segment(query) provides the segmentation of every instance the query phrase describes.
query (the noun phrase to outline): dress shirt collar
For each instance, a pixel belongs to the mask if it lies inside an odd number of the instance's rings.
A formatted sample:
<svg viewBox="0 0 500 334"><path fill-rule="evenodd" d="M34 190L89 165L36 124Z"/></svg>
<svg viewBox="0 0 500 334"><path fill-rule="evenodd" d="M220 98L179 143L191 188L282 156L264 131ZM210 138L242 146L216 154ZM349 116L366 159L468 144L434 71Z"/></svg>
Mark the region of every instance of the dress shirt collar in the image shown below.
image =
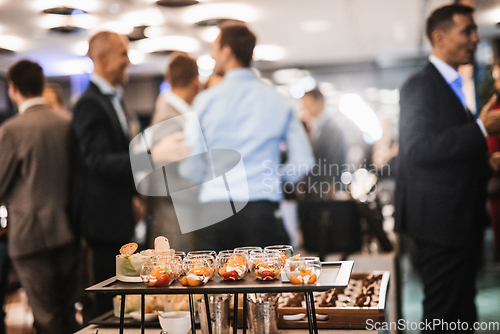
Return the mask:
<svg viewBox="0 0 500 334"><path fill-rule="evenodd" d="M108 81L95 73L94 72L91 76L90 81L96 85L103 95L111 95L116 96L120 101L123 94L123 89L121 86L116 88L111 85Z"/></svg>
<svg viewBox="0 0 500 334"><path fill-rule="evenodd" d="M239 68L231 70L230 71L226 73L224 77L224 81L238 79L252 79L256 77L256 75L254 71L250 68Z"/></svg>
<svg viewBox="0 0 500 334"><path fill-rule="evenodd" d="M437 57L436 56L431 54L429 57L429 60L436 68L443 77L448 84L450 84L454 82L457 78L461 77L460 73L453 68L442 60Z"/></svg>
<svg viewBox="0 0 500 334"><path fill-rule="evenodd" d="M22 114L29 108L36 105L40 105L45 104L43 97L35 97L24 101L19 107L19 113Z"/></svg>
<svg viewBox="0 0 500 334"><path fill-rule="evenodd" d="M165 101L171 105L173 107L179 112L182 114L185 114L191 112L191 107L180 97L174 93L170 92L169 93L165 95Z"/></svg>

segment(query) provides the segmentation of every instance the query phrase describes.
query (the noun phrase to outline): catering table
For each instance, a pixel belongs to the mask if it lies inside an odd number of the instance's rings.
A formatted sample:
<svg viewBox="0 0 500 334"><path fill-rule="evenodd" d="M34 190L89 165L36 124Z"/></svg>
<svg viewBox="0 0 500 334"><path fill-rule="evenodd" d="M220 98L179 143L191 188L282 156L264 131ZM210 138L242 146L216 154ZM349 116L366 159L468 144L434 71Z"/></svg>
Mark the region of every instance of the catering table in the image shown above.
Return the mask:
<svg viewBox="0 0 500 334"><path fill-rule="evenodd" d="M191 314L192 334L196 334L194 309L193 294L205 294L206 315L210 314L208 298L208 294L234 293L234 309L237 310L239 292L243 294L243 334L246 334L246 315L247 311L246 298L246 293L304 292L305 296L309 330L309 334L317 334L318 332L313 294L314 291L324 291L336 288L344 288L348 285L354 261L340 261L338 262L323 262L321 275L316 283L305 285L294 285L288 282L282 282L281 280L265 281L256 280L252 275L247 275L240 281L224 281L220 278L214 276L206 285L195 287L182 286L177 280L167 287L149 287L142 283L128 283L119 281L114 277L97 284L85 290L91 292L121 295L120 322L119 334L123 334L124 328L125 295L141 295L141 334L145 333L144 315L145 307L145 294L188 294ZM233 334L237 334L238 312L234 312L233 327ZM210 317L207 317L209 334L211 334Z"/></svg>

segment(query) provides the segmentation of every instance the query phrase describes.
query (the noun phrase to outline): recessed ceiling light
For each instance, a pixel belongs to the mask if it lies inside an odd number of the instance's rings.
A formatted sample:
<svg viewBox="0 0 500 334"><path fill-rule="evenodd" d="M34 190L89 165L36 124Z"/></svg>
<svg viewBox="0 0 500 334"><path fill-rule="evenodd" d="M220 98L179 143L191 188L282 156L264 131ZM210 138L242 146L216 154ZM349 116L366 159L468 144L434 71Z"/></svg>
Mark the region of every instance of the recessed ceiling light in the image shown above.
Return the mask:
<svg viewBox="0 0 500 334"><path fill-rule="evenodd" d="M143 63L145 59L145 54L138 50L133 49L129 49L128 52L128 56L131 63L131 64L135 65Z"/></svg>
<svg viewBox="0 0 500 334"><path fill-rule="evenodd" d="M46 14L67 15L76 15L85 14L88 12L87 11L73 7L59 6L60 7L55 7L44 9L42 12Z"/></svg>
<svg viewBox="0 0 500 334"><path fill-rule="evenodd" d="M67 25L65 26L63 26L53 27L49 29L52 32L64 34L73 34L82 33L87 30L86 29L79 27Z"/></svg>
<svg viewBox="0 0 500 334"><path fill-rule="evenodd" d="M197 58L197 64L199 68L199 69L204 70L213 70L213 69L215 65L215 61L210 55L206 54L204 55L202 55Z"/></svg>
<svg viewBox="0 0 500 334"><path fill-rule="evenodd" d="M257 45L254 50L253 56L254 60L261 61L275 61L279 60L283 58L285 54L285 50L281 47L276 45Z"/></svg>
<svg viewBox="0 0 500 334"><path fill-rule="evenodd" d="M126 22L122 21L114 21L110 22L106 22L99 25L94 30L95 32L102 31L110 31L115 32L119 34L126 35L128 35L133 32L134 28L134 26Z"/></svg>
<svg viewBox="0 0 500 334"><path fill-rule="evenodd" d="M147 38L136 42L139 50L145 53L161 52L166 51L181 51L189 53L197 51L199 48L199 41L191 37L183 36L160 36L162 37L151 38Z"/></svg>
<svg viewBox="0 0 500 334"><path fill-rule="evenodd" d="M0 47L9 50L14 51L18 51L23 47L25 43L24 42L21 38L13 36L7 35L0 35Z"/></svg>
<svg viewBox="0 0 500 334"><path fill-rule="evenodd" d="M86 41L79 41L81 42L77 42L71 46L71 52L75 54L75 55L84 56L87 54L88 50L88 42Z"/></svg>
<svg viewBox="0 0 500 334"><path fill-rule="evenodd" d="M162 27L146 27L144 31L144 35L151 38L156 37L162 36L166 34L166 30Z"/></svg>
<svg viewBox="0 0 500 334"><path fill-rule="evenodd" d="M223 3L219 4L205 4L190 8L185 13L184 18L186 22L193 23L215 19L225 18L238 20L246 22L251 22L256 20L258 16L258 11L253 7L248 5L231 3Z"/></svg>
<svg viewBox="0 0 500 334"><path fill-rule="evenodd" d="M201 39L208 43L211 43L215 41L220 32L220 30L219 28L214 26L215 27L207 27L203 29L200 35Z"/></svg>
<svg viewBox="0 0 500 334"><path fill-rule="evenodd" d="M103 1L95 0L75 1L77 0L38 0L34 1L29 1L26 5L31 8L37 11L43 11L47 9L60 7L77 8L82 10L86 12L91 12L98 11L103 5Z"/></svg>
<svg viewBox="0 0 500 334"><path fill-rule="evenodd" d="M159 0L155 2L158 5L171 8L180 8L189 6L194 5L199 3L199 1L195 0Z"/></svg>

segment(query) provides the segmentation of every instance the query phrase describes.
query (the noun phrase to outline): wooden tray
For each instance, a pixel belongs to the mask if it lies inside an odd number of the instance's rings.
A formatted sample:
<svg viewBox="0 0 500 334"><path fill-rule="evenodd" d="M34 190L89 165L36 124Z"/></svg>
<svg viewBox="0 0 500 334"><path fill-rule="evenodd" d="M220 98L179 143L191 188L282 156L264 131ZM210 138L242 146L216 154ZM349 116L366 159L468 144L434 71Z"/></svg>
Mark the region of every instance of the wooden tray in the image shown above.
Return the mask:
<svg viewBox="0 0 500 334"><path fill-rule="evenodd" d="M316 314L321 315L329 315L328 320L323 321L317 320L318 328L330 329L334 328L359 329L366 329L366 320L371 319L375 322L380 322L385 321L386 309L386 300L388 292L390 273L389 271L375 271L370 273L363 273L351 274L351 279L362 279L370 274L383 274L380 283L379 301L377 306L367 307L320 307L316 305ZM282 315L292 315L306 312L305 308L297 307L286 307L278 309L278 328L308 328L308 324L307 317L302 320L294 321L285 321Z"/></svg>

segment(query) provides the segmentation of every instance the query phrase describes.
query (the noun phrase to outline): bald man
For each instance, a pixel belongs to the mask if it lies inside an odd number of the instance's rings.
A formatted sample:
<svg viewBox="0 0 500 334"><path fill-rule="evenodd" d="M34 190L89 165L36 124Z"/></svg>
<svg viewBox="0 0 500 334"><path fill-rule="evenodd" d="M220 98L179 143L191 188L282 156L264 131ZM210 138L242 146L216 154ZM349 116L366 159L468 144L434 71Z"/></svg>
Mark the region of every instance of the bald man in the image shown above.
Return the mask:
<svg viewBox="0 0 500 334"><path fill-rule="evenodd" d="M75 140L74 173L72 187L72 221L76 224L81 236L85 239L92 250L94 278L96 283L115 276L115 258L121 246L131 241L135 224L132 206L132 199L135 194L135 189L129 156L130 128L129 122L131 118L127 113L122 100L123 85L127 80L127 68L130 62L127 53L128 40L113 32L100 32L90 38L88 54L94 64L94 70L88 87L75 106L73 111L72 128ZM97 315L112 308L111 298L97 295Z"/></svg>

